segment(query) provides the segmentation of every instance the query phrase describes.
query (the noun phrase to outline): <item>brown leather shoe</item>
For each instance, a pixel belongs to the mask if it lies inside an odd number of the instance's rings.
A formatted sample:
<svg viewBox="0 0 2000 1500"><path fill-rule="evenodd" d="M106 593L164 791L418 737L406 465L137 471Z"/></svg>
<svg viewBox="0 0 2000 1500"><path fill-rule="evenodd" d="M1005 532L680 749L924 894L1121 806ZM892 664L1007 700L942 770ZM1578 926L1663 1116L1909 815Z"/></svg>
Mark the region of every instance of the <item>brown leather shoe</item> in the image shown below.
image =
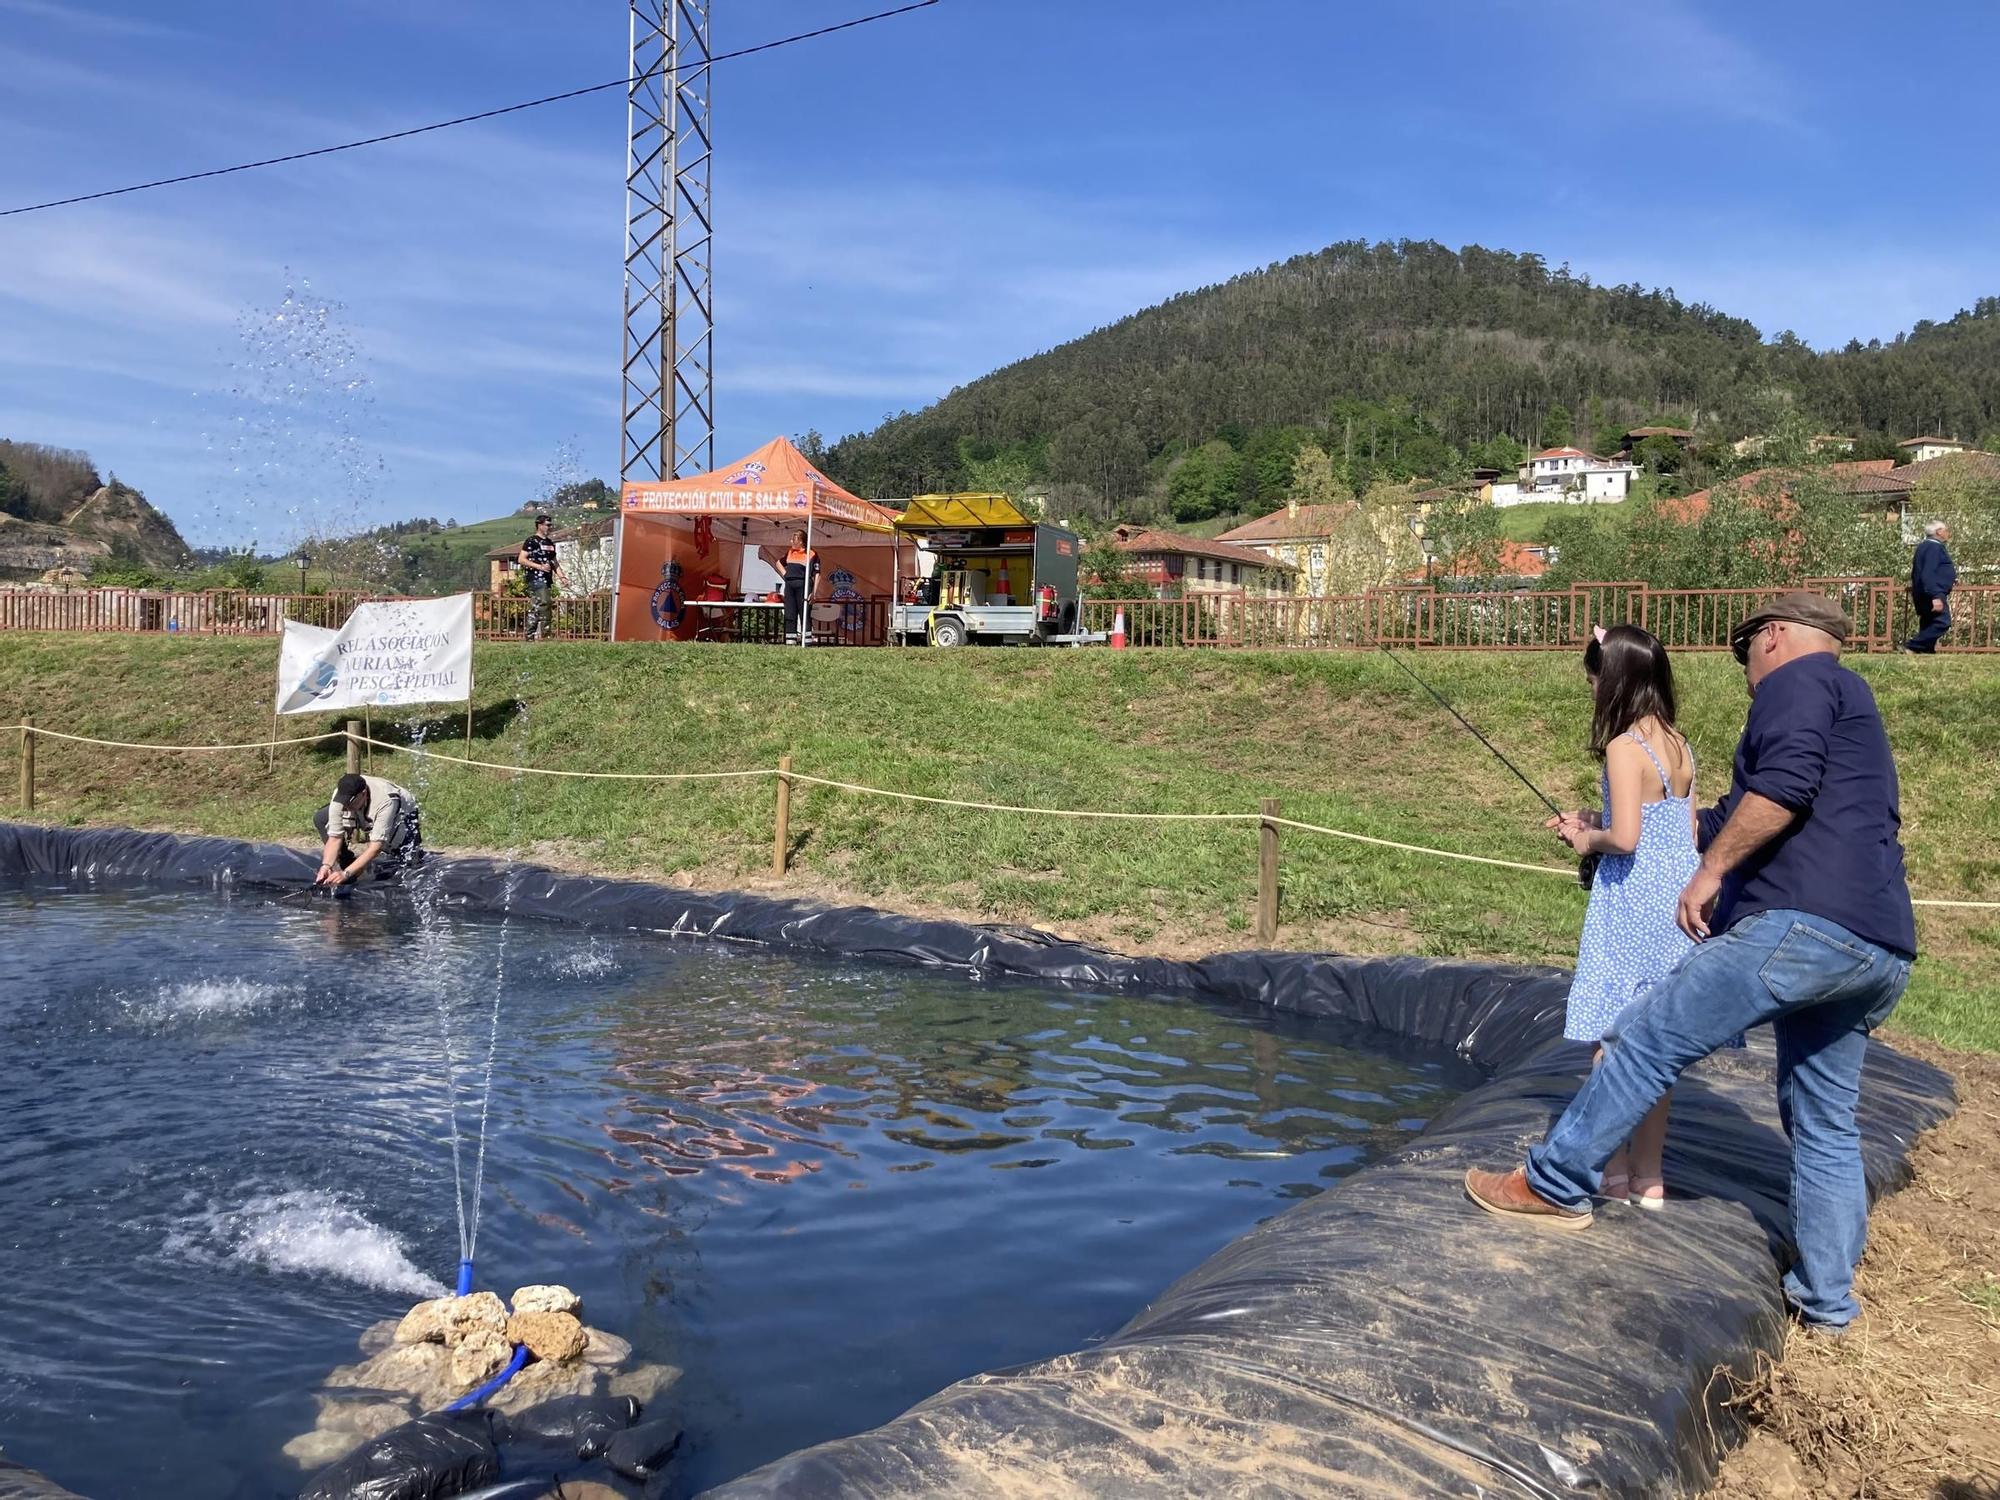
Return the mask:
<svg viewBox="0 0 2000 1500"><path fill-rule="evenodd" d="M1588 1207L1575 1211L1566 1210L1540 1196L1529 1186L1523 1167L1504 1173L1468 1169L1464 1179L1466 1194L1479 1207L1496 1215L1533 1219L1555 1229L1580 1230L1590 1227L1594 1215Z"/></svg>

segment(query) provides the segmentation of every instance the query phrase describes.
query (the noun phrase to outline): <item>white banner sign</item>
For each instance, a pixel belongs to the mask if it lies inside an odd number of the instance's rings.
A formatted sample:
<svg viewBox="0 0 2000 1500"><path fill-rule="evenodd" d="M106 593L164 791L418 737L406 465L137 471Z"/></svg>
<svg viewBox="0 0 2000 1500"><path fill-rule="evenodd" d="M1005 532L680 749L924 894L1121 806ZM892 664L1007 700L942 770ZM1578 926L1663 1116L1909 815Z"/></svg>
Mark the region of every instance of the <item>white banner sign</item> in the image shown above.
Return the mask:
<svg viewBox="0 0 2000 1500"><path fill-rule="evenodd" d="M285 620L278 675L276 711L281 714L329 711L357 707L470 700L472 685L472 596L465 594L446 598L359 604L338 632Z"/></svg>

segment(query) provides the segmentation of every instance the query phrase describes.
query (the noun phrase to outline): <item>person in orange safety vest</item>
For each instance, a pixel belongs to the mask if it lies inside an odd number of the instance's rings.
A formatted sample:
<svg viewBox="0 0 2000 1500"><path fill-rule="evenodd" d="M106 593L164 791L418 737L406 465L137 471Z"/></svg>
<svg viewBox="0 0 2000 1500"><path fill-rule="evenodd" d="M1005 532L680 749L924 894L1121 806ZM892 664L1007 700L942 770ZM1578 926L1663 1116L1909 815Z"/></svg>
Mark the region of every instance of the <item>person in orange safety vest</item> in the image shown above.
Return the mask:
<svg viewBox="0 0 2000 1500"><path fill-rule="evenodd" d="M804 617L807 603L817 583L819 560L816 550L808 549L806 531L800 530L794 533L792 546L786 553L783 566L784 628L787 636L803 636L808 628Z"/></svg>

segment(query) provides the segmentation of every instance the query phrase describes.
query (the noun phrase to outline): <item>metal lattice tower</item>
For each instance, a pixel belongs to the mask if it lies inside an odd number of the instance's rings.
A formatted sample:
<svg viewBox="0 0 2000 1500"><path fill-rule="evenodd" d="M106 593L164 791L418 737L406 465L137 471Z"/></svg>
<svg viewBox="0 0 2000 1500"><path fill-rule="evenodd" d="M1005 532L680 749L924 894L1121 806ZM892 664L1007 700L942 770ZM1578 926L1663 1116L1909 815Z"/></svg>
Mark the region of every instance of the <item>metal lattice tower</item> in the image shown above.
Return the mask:
<svg viewBox="0 0 2000 1500"><path fill-rule="evenodd" d="M714 468L713 430L710 146L710 0L630 0L630 45L620 480L667 479Z"/></svg>

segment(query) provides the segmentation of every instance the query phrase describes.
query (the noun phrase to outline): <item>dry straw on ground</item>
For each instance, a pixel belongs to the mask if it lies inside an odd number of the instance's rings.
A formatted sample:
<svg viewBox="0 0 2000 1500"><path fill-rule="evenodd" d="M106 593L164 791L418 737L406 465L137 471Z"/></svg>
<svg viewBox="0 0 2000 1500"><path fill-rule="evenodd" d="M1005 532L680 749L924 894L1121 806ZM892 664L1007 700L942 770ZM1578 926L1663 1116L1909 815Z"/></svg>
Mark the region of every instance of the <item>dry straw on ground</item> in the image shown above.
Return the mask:
<svg viewBox="0 0 2000 1500"><path fill-rule="evenodd" d="M1768 1366L1732 1397L1753 1423L1752 1439L1728 1459L1712 1500L1788 1500L1788 1496L1844 1500L1993 1500L2000 1495L2000 1057L1950 1052L1899 1037L1897 1044L1950 1070L1960 1092L1959 1112L1916 1144L1912 1185L1877 1206L1858 1283L1865 1315L1847 1339L1835 1342L1792 1333L1781 1361Z"/></svg>

